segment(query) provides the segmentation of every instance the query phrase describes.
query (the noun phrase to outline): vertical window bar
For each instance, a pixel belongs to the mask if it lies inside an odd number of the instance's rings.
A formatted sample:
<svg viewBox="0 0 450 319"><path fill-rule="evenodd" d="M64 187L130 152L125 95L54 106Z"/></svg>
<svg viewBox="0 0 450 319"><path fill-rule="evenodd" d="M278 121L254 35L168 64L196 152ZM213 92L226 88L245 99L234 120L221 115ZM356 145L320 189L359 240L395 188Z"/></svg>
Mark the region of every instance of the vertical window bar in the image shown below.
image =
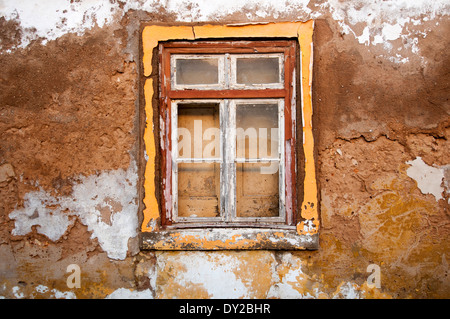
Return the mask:
<svg viewBox="0 0 450 319"><path fill-rule="evenodd" d="M226 115L227 121L224 127L225 133L225 138L224 149L225 153L224 160L226 173L226 177L224 180L224 187L227 193L225 209L226 207L226 221L230 222L234 219L236 212L236 168L234 160L236 155L236 148L235 144L236 134L235 130L236 124L236 106L235 101L225 100L225 105L227 110Z"/></svg>
<svg viewBox="0 0 450 319"><path fill-rule="evenodd" d="M278 120L279 120L278 127L278 136L279 142L278 147L279 157L278 155L279 161L279 212L279 216L284 222L285 218L285 164L285 154L284 150L285 140L284 127L285 129L284 106L284 101L279 99L278 104L278 110L279 108L278 115L279 113Z"/></svg>
<svg viewBox="0 0 450 319"><path fill-rule="evenodd" d="M225 180L227 176L227 171L226 158L227 154L226 133L224 130L228 122L227 116L227 100L222 100L219 105L220 124L220 196L221 196L220 200L221 210L220 212L222 221L228 220L226 215L228 211L226 202L227 200L228 194L226 185Z"/></svg>
<svg viewBox="0 0 450 319"><path fill-rule="evenodd" d="M225 81L224 79L225 88L228 89L230 88L230 74L232 74L231 67L230 54L228 53L225 54L224 63L224 69Z"/></svg>
<svg viewBox="0 0 450 319"><path fill-rule="evenodd" d="M171 151L172 165L172 220L175 221L178 219L178 162L177 164L178 150L178 107L176 102L171 102L171 141L172 147Z"/></svg>

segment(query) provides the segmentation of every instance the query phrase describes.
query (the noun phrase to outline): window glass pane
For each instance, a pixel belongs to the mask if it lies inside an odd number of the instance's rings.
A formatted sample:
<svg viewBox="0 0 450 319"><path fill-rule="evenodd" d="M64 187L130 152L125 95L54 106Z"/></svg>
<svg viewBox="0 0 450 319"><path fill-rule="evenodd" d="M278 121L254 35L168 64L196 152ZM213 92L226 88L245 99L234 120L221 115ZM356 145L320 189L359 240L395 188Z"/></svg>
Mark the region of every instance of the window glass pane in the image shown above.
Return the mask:
<svg viewBox="0 0 450 319"><path fill-rule="evenodd" d="M220 216L220 163L178 163L178 217L216 217Z"/></svg>
<svg viewBox="0 0 450 319"><path fill-rule="evenodd" d="M275 57L265 58L256 58L236 58L236 80L238 84L245 84L249 85L254 84L259 84L280 83L279 59Z"/></svg>
<svg viewBox="0 0 450 319"><path fill-rule="evenodd" d="M178 158L220 158L220 133L219 104L197 104L193 103L191 104L178 104Z"/></svg>
<svg viewBox="0 0 450 319"><path fill-rule="evenodd" d="M236 158L278 158L278 104L237 104L236 109Z"/></svg>
<svg viewBox="0 0 450 319"><path fill-rule="evenodd" d="M279 216L279 179L278 160L270 163L242 163L236 165L236 217L275 217Z"/></svg>
<svg viewBox="0 0 450 319"><path fill-rule="evenodd" d="M218 58L191 59L181 59L176 59L176 84L183 85L217 84L219 82L218 63Z"/></svg>

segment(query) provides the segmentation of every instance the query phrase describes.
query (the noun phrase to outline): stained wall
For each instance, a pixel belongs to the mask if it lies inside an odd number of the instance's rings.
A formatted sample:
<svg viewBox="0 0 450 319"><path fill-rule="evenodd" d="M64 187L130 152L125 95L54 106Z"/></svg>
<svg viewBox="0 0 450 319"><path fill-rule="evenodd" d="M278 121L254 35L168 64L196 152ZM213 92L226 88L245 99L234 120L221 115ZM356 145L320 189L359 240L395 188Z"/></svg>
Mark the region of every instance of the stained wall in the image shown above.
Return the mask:
<svg viewBox="0 0 450 319"><path fill-rule="evenodd" d="M143 298L448 298L450 294L448 271L449 238L450 118L449 95L449 5L444 1L375 1L370 4L362 1L229 1L219 4L196 1L75 1L70 3L29 1L3 1L0 5L0 88L0 296L7 298L106 298L122 297ZM158 164L149 163L143 139L145 123L142 72L141 25L150 23L165 25L194 24L244 24L314 20L312 96L316 170L319 200L319 249L314 251L249 251L187 252L141 251L139 243L143 209L144 171L150 165L157 175ZM370 264L380 268L381 287L371 287L368 282ZM79 288L69 286L70 265L77 265L81 271Z"/></svg>

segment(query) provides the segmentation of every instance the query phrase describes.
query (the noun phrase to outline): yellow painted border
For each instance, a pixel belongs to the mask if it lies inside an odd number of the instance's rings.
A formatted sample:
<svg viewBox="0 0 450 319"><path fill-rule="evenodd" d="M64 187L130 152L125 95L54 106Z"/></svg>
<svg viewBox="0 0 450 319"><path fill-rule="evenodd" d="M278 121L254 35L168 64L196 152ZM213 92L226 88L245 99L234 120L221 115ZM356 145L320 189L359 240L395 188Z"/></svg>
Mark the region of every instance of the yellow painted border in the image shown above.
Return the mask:
<svg viewBox="0 0 450 319"><path fill-rule="evenodd" d="M143 58L143 64L145 80L144 89L146 121L144 136L145 149L148 157L144 175L145 180L144 185L145 195L143 200L145 207L143 211L144 216L141 231L146 232L157 231L157 220L159 216L158 202L155 191L155 165L156 147L154 130L159 128L153 125L153 81L149 77L153 71L152 67L153 51L159 41L176 40L189 40L213 38L262 38L266 37L270 38L297 37L301 50L301 86L304 145L303 144L305 163L304 200L301 206L301 215L305 220L297 225L297 234L302 235L312 235L317 233L319 227L317 186L315 172L314 149L314 140L312 128L312 115L313 115L311 90L312 76L313 46L312 38L315 22L311 20L306 22L290 22L242 25L213 25L191 26L161 26L153 25L145 26L142 32Z"/></svg>

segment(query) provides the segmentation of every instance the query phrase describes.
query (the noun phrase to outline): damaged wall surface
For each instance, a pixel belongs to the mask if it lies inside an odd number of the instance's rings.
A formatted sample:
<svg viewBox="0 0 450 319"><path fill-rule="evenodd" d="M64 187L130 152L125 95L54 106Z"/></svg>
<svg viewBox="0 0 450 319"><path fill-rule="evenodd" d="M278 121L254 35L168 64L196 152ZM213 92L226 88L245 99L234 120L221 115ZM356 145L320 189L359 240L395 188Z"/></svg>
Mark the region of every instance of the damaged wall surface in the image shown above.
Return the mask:
<svg viewBox="0 0 450 319"><path fill-rule="evenodd" d="M4 1L0 2L0 192L0 297L9 298L404 298L449 298L450 172L450 55L450 4L444 0L431 1L291 0L266 0L211 2L198 0L134 1ZM142 25L232 25L236 27L273 22L304 22L314 20L312 79L312 122L319 206L319 250L309 251L245 250L211 251L141 251L139 239L143 217L144 170L150 166L156 173L160 167L148 160L143 138L145 122L158 123L145 118L141 37ZM381 283L375 287L368 279L371 265L379 266ZM71 286L71 265L79 266L80 285ZM156 132L159 126L148 127Z"/></svg>

